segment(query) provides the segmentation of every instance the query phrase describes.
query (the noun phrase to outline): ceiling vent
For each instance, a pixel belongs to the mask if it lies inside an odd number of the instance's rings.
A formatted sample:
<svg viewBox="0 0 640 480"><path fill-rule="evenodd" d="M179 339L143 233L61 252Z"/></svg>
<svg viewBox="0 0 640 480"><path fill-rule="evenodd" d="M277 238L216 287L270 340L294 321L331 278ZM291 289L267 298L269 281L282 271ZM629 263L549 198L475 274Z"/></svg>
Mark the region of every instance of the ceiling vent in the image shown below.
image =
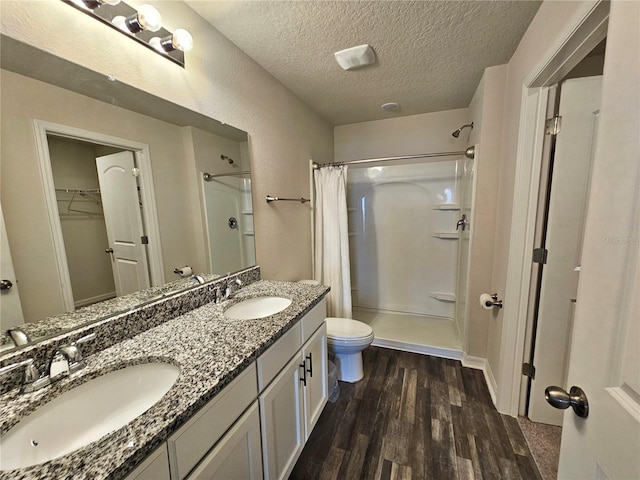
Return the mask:
<svg viewBox="0 0 640 480"><path fill-rule="evenodd" d="M345 70L351 70L375 63L376 59L375 53L371 46L367 44L353 47L336 52L334 55L339 65Z"/></svg>

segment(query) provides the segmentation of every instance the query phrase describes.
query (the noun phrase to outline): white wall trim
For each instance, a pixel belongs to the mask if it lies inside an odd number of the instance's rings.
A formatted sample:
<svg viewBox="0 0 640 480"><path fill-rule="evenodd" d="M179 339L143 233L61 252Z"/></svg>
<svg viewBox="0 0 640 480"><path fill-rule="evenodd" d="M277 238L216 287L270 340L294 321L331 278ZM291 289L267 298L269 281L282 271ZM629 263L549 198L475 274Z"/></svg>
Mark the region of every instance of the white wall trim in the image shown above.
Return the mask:
<svg viewBox="0 0 640 480"><path fill-rule="evenodd" d="M484 375L489 392L494 405L496 404L496 398L497 386L496 381L487 359L479 357L471 356L464 354L462 360L463 367L471 368L475 369L482 370Z"/></svg>
<svg viewBox="0 0 640 480"><path fill-rule="evenodd" d="M498 370L496 408L502 413L517 416L522 377L520 369L524 347L531 272L531 249L533 248L542 152L544 121L549 83L561 80L557 77L568 68L573 68L582 57L605 36L610 2L605 0L583 2L576 14L559 34L557 42L545 55L539 65L530 72L523 84L512 219L500 356Z"/></svg>
<svg viewBox="0 0 640 480"><path fill-rule="evenodd" d="M163 285L165 281L159 230L149 151L149 145L55 123L34 119L33 123L41 177L45 200L54 247L60 287L65 310L70 312L75 309L68 266L56 198L47 138L48 133L68 138L82 140L134 151L137 163L141 169L140 184L143 207L143 220L145 231L150 239L147 250L151 281L154 286Z"/></svg>

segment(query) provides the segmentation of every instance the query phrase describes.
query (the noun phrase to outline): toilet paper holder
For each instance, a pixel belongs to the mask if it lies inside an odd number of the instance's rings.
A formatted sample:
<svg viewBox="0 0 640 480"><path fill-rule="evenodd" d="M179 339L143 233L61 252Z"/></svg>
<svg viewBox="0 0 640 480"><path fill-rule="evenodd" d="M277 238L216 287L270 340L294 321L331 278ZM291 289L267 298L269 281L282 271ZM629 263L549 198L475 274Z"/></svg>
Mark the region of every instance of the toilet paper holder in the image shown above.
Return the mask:
<svg viewBox="0 0 640 480"><path fill-rule="evenodd" d="M503 302L502 300L498 300L498 293L493 293L495 294L491 294L491 296L492 302L485 302L485 305L500 308L504 307L503 306Z"/></svg>

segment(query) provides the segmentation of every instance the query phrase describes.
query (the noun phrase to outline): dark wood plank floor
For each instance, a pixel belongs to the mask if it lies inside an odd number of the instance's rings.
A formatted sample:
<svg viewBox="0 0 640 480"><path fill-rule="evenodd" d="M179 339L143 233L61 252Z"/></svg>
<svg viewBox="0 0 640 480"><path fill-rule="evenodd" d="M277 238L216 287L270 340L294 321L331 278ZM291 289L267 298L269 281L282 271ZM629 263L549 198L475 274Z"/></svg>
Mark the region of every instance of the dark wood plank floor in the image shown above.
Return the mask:
<svg viewBox="0 0 640 480"><path fill-rule="evenodd" d="M406 479L421 480L494 479L517 480L541 479L516 419L499 414L494 407L481 371L462 367L458 361L374 347L370 347L363 352L365 373L364 379L354 384L340 382L340 397L336 403L328 403L320 418L289 479Z"/></svg>

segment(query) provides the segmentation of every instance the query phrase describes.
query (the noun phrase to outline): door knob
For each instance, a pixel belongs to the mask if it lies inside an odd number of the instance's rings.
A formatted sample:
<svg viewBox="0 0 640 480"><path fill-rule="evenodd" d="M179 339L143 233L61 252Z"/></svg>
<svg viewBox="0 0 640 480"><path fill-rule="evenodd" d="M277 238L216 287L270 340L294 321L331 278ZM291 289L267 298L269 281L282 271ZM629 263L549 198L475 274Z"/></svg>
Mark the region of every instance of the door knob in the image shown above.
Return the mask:
<svg viewBox="0 0 640 480"><path fill-rule="evenodd" d="M0 280L0 290L7 290L11 289L13 285L11 281L6 279L2 279L4 280Z"/></svg>
<svg viewBox="0 0 640 480"><path fill-rule="evenodd" d="M456 230L458 230L461 226L462 230L463 231L464 231L468 222L467 221L466 214L463 214L461 218L456 224Z"/></svg>
<svg viewBox="0 0 640 480"><path fill-rule="evenodd" d="M109 253L110 254L114 253L114 252L113 248L107 248L106 250L105 248L105 253Z"/></svg>
<svg viewBox="0 0 640 480"><path fill-rule="evenodd" d="M587 418L589 411L589 407L587 398L585 392L580 387L572 386L568 394L563 388L555 386L550 386L545 389L545 397L548 403L555 408L561 409L565 409L572 407L576 415L583 418Z"/></svg>

